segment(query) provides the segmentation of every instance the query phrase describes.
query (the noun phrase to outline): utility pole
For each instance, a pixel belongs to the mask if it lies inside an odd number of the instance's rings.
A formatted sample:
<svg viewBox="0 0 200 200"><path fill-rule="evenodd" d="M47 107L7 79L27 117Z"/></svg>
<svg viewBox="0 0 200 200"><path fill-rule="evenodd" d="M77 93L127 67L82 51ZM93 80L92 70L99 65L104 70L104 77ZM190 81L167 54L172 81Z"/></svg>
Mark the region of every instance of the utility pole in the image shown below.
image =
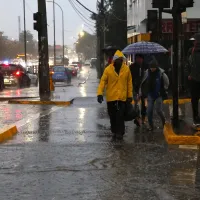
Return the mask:
<svg viewBox="0 0 200 200"><path fill-rule="evenodd" d="M21 18L22 17L18 16L18 28L19 34L19 38L20 40L21 28Z"/></svg>
<svg viewBox="0 0 200 200"><path fill-rule="evenodd" d="M55 0L53 0L53 25L54 29L53 27L54 31L54 65L56 65L56 33L55 20Z"/></svg>
<svg viewBox="0 0 200 200"><path fill-rule="evenodd" d="M35 13L34 16L34 21L35 19L36 23L34 23L34 30L37 30L38 32L39 58L39 90L40 98L44 100L48 100L50 97L50 90L49 71L49 66L48 43L47 24L46 5L46 1L44 0L38 0L38 13Z"/></svg>
<svg viewBox="0 0 200 200"><path fill-rule="evenodd" d="M105 65L104 55L103 51L102 51L105 45L105 19L104 4L104 0L101 0L100 5L100 14L99 12L100 16L100 76L104 75L103 74L104 69Z"/></svg>
<svg viewBox="0 0 200 200"><path fill-rule="evenodd" d="M23 0L23 4L24 18L24 50L25 60L25 64L27 64L27 45L26 32L27 34L26 27L26 11L25 4L25 0Z"/></svg>
<svg viewBox="0 0 200 200"><path fill-rule="evenodd" d="M163 40L162 39L162 16L163 8L159 8L159 20L158 27L159 37L159 41Z"/></svg>
<svg viewBox="0 0 200 200"><path fill-rule="evenodd" d="M173 15L173 63L172 78L173 92L172 90L173 96L173 123L174 127L177 127L179 124L179 115L178 111L179 105L178 106L179 91L178 86L179 88L178 74L179 56L179 50L178 52L179 44L179 39L178 41L179 35L179 22L178 11L177 13L178 7L177 0L173 0L172 17Z"/></svg>

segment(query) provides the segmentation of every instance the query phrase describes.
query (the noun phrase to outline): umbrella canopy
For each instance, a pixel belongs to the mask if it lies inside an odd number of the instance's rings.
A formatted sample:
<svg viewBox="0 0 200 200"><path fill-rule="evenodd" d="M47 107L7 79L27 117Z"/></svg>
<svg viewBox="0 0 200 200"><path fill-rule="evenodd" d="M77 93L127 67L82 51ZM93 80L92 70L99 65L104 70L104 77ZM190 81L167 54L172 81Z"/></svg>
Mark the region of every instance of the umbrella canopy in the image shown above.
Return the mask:
<svg viewBox="0 0 200 200"><path fill-rule="evenodd" d="M160 53L164 53L168 52L168 50L159 44L158 43L150 42L146 42L142 41L144 42L139 42L128 45L122 52L125 54L129 55L132 54L151 54Z"/></svg>

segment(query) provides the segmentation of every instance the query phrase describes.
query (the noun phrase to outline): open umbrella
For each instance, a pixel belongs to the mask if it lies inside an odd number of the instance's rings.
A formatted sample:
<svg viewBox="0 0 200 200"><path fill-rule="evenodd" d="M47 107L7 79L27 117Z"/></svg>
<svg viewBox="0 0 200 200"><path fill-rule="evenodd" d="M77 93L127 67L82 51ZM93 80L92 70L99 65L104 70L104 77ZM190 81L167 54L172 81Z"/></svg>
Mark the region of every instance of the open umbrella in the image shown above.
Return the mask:
<svg viewBox="0 0 200 200"><path fill-rule="evenodd" d="M129 55L132 54L151 54L160 53L164 53L168 52L168 50L159 44L157 43L151 42L147 42L141 41L143 42L139 42L128 45L122 52L125 54Z"/></svg>

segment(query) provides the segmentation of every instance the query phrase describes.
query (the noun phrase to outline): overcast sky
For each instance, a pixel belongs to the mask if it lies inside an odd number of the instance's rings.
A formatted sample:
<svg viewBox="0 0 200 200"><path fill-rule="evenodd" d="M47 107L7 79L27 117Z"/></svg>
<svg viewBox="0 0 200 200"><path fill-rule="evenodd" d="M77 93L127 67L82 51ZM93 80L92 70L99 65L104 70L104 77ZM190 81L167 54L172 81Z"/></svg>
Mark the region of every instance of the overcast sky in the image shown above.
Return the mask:
<svg viewBox="0 0 200 200"><path fill-rule="evenodd" d="M89 25L94 25L93 21L89 19L90 15L89 12L85 11L82 7L77 4L75 0L54 0L64 9L65 31L65 44L73 44L78 35L78 33L82 28L84 24L84 30L89 31L91 34L94 26L89 26L90 28L86 27ZM24 26L23 25L23 0L0 0L3 1L0 17L0 31L3 31L5 36L6 34L10 38L18 39L18 16L21 16L21 29L23 30ZM26 18L27 30L30 30L34 34L34 38L37 39L37 32L33 30L33 13L37 11L37 0L26 0ZM62 17L60 9L56 6L56 44L62 44ZM48 29L49 40L49 44L53 44L53 10L52 3L47 3ZM80 2L96 13L96 0L80 0ZM73 1L78 10L90 21L85 20L86 22L83 21L74 10L68 1Z"/></svg>

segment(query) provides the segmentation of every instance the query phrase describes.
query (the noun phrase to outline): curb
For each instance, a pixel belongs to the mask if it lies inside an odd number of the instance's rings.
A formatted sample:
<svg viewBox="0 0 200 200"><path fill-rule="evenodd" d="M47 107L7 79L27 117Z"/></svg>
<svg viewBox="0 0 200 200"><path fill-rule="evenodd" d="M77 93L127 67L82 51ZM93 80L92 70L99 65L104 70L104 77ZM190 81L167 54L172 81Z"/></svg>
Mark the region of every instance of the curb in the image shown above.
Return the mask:
<svg viewBox="0 0 200 200"><path fill-rule="evenodd" d="M189 99L179 99L178 102L179 105L189 103L191 102L191 99L187 98ZM167 99L169 100L164 100L163 103L165 104L169 104L169 105L173 104L173 100L171 99ZM133 99L132 104L134 104L134 100ZM141 103L140 100L139 103Z"/></svg>
<svg viewBox="0 0 200 200"><path fill-rule="evenodd" d="M0 143L2 143L10 139L15 135L17 134L17 127L15 126L7 126L9 127L5 127L1 129L0 130Z"/></svg>
<svg viewBox="0 0 200 200"><path fill-rule="evenodd" d="M72 104L74 99L73 99L69 101L46 101L34 100L36 101L32 100L33 101L25 100L11 100L7 102L10 104L19 104L30 105L28 104L35 105L51 105L64 106L68 106Z"/></svg>
<svg viewBox="0 0 200 200"><path fill-rule="evenodd" d="M176 135L174 131L173 130L172 125L169 123L167 123L164 128L164 134L166 142L171 145L200 145L200 136L196 136L199 134L197 134L193 136L180 135Z"/></svg>
<svg viewBox="0 0 200 200"><path fill-rule="evenodd" d="M192 102L190 101L192 100L188 98L186 99L180 99L178 100L178 104L184 104ZM173 104L173 100L171 99L167 99L169 100L164 100L164 104Z"/></svg>
<svg viewBox="0 0 200 200"><path fill-rule="evenodd" d="M18 99L32 99L39 98L39 96L35 96L37 97L0 97L0 101L6 101Z"/></svg>

